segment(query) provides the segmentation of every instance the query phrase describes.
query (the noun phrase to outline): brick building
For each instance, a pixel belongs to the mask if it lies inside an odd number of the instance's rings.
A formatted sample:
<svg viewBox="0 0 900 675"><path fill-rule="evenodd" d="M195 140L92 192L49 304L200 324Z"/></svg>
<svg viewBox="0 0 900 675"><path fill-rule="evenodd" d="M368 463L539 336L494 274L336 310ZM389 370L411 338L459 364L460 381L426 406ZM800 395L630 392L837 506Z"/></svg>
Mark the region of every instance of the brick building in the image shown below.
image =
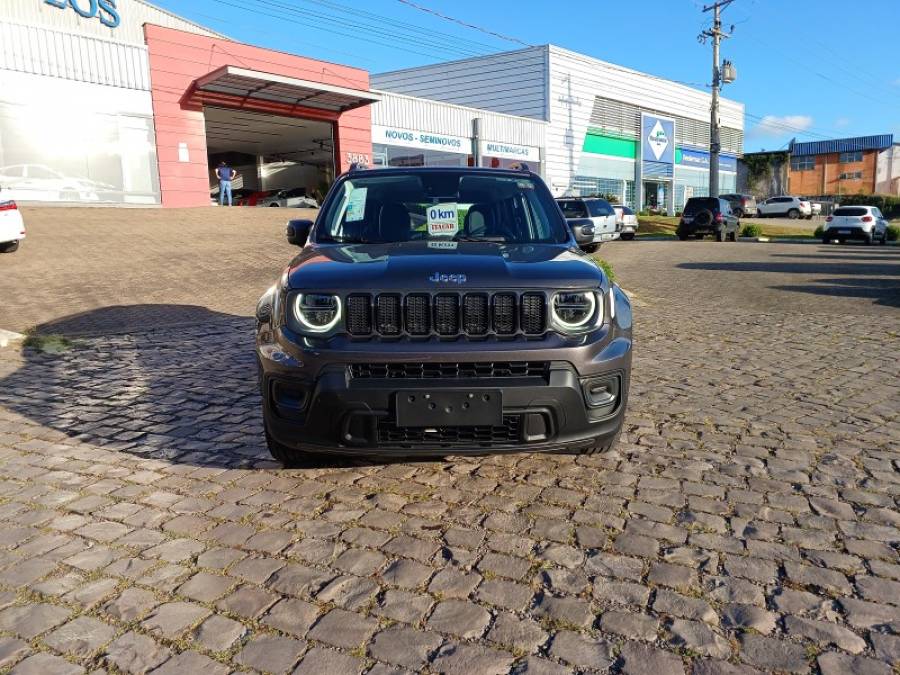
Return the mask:
<svg viewBox="0 0 900 675"><path fill-rule="evenodd" d="M739 190L755 193L759 197L767 197L782 193L796 195L822 197L837 197L843 194L872 194L884 192L893 193L893 186L898 183L893 160L898 153L891 134L797 143L792 141L787 152L745 153L739 168ZM774 176L783 176L782 180L770 180Z"/></svg>

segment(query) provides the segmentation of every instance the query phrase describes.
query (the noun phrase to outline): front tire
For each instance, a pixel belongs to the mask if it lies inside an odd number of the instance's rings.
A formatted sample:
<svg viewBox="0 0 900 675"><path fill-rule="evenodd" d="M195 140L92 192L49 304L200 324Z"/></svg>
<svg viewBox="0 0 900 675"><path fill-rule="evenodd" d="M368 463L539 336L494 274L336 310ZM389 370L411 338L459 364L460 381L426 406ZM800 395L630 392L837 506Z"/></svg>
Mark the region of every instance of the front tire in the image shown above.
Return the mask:
<svg viewBox="0 0 900 675"><path fill-rule="evenodd" d="M677 236L680 241L686 241L688 238L688 234L683 232L679 232L678 231Z"/></svg>
<svg viewBox="0 0 900 675"><path fill-rule="evenodd" d="M277 203L273 203L268 206L270 207L279 207L281 206Z"/></svg>
<svg viewBox="0 0 900 675"><path fill-rule="evenodd" d="M620 235L620 239L624 241L629 241L634 240L636 234L632 233L623 233Z"/></svg>
<svg viewBox="0 0 900 675"><path fill-rule="evenodd" d="M7 242L0 244L0 253L11 253L16 251L19 247L19 240L14 240L16 241Z"/></svg>

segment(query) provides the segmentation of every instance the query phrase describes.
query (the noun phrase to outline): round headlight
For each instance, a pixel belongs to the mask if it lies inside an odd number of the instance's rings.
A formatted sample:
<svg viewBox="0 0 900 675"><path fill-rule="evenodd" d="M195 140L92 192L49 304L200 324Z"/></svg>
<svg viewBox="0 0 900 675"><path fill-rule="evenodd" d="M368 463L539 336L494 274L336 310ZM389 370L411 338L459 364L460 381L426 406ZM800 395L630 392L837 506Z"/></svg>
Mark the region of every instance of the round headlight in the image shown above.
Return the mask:
<svg viewBox="0 0 900 675"><path fill-rule="evenodd" d="M554 321L558 327L567 332L574 332L585 329L594 324L594 320L601 318L602 306L597 300L595 293L591 291L565 291L556 293L553 298L551 308Z"/></svg>
<svg viewBox="0 0 900 675"><path fill-rule="evenodd" d="M324 333L329 331L337 325L341 318L341 302L339 296L323 294L299 294L296 298L294 304L295 316L302 327L310 332L319 333Z"/></svg>

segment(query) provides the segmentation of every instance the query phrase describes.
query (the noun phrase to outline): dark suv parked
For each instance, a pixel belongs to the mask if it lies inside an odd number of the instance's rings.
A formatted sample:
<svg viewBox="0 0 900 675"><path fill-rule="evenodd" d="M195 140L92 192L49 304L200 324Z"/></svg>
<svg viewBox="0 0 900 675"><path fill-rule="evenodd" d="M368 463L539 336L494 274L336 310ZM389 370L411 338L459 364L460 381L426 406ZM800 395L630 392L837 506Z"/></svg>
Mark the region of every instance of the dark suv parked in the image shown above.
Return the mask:
<svg viewBox="0 0 900 675"><path fill-rule="evenodd" d="M719 242L728 239L736 242L740 225L739 219L733 215L728 201L723 198L693 197L686 202L676 233L679 239L684 240L693 235L699 239L708 234L714 235Z"/></svg>
<svg viewBox="0 0 900 675"><path fill-rule="evenodd" d="M631 373L631 312L629 299L577 245L591 239L593 232L572 232L541 178L527 170L467 168L354 169L336 179L315 221L293 220L288 223L288 240L304 247L257 306L257 348L266 437L273 456L289 465L305 452L380 455L437 455L532 450L604 451L614 445L623 422Z"/></svg>

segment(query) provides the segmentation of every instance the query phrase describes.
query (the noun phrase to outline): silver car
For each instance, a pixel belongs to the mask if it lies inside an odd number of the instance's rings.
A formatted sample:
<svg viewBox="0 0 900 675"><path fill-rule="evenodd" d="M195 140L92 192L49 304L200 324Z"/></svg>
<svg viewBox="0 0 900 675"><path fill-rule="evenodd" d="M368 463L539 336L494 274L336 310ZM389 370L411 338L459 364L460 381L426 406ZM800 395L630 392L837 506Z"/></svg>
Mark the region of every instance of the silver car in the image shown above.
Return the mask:
<svg viewBox="0 0 900 675"><path fill-rule="evenodd" d="M637 232L639 225L637 216L633 210L627 206L615 205L613 207L616 214L617 222L617 226L621 240L633 240Z"/></svg>
<svg viewBox="0 0 900 675"><path fill-rule="evenodd" d="M589 253L598 249L602 243L614 240L619 238L616 214L611 204L605 199L593 197L557 198L557 202L570 226L581 224L580 221L590 220L594 228L594 240L592 244L582 245L582 249Z"/></svg>

